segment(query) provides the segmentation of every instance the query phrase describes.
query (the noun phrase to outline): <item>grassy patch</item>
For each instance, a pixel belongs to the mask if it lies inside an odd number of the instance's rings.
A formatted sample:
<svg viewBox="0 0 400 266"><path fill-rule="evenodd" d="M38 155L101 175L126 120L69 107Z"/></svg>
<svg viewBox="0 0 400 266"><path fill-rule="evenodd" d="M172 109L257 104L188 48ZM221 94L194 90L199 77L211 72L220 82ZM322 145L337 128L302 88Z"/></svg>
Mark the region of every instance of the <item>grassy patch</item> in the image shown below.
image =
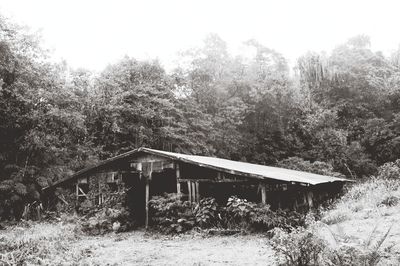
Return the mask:
<svg viewBox="0 0 400 266"><path fill-rule="evenodd" d="M9 228L5 231L1 232L0 237L0 265L57 265L64 264L73 265L78 263L85 255L85 251L71 248L71 243L79 240L81 233L73 223L22 223L15 227Z"/></svg>
<svg viewBox="0 0 400 266"><path fill-rule="evenodd" d="M382 216L381 210L382 205L391 207L397 205L400 197L400 181L391 179L392 180L372 178L364 182L353 185L342 198L338 201L328 210L323 213L322 221L327 224L336 224L348 220L363 218L370 218Z"/></svg>

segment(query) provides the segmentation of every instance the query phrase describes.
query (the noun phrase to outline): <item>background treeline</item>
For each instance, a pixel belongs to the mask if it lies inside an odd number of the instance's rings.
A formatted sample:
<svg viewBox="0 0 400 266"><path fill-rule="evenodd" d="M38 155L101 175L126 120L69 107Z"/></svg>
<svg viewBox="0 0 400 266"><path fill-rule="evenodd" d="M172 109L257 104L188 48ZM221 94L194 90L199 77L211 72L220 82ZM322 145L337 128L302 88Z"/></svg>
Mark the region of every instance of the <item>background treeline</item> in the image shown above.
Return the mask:
<svg viewBox="0 0 400 266"><path fill-rule="evenodd" d="M0 16L0 217L9 218L20 212L25 204L39 199L40 188L45 186L95 162L141 146L186 153L209 155L267 165L285 165L300 169L316 169L320 167L355 178L372 175L381 164L400 158L400 50L389 57L371 50L368 36L357 36L340 45L329 54L311 52L300 57L292 72L287 61L281 54L253 40L244 43L248 56L233 56L225 43L218 35L208 35L201 47L181 53L179 63L174 71L168 72L156 61L140 61L127 57L97 73L82 69L71 69L64 63L54 63L48 60L48 53L40 44L40 37Z"/></svg>

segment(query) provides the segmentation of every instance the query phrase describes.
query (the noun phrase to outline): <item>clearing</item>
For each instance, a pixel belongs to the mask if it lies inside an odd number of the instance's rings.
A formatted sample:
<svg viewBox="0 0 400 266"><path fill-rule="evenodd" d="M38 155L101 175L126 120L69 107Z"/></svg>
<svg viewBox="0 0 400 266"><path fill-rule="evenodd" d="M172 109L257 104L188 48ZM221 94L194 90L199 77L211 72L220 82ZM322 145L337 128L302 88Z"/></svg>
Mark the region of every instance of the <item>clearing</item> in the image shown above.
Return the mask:
<svg viewBox="0 0 400 266"><path fill-rule="evenodd" d="M13 260L17 262L19 257L24 258L29 264L76 265L271 265L275 264L274 254L268 244L268 238L262 235L209 236L204 233L192 233L176 236L169 236L138 231L116 234L112 233L101 236L87 236L76 230L73 224L61 224L35 223L27 227L16 227L8 231L0 231L0 239L19 244L24 243L24 248L15 249L13 256L1 257L1 243L0 247L0 258L4 262Z"/></svg>
<svg viewBox="0 0 400 266"><path fill-rule="evenodd" d="M269 244L268 236L261 234L239 234L231 236L211 236L203 231L195 231L177 236L173 236L140 230L127 233L111 233L101 236L88 236L81 231L79 224L72 216L72 222L43 223L31 222L23 222L13 227L0 231L0 265L157 265L277 265L276 255ZM400 265L400 190L400 182L395 180L371 179L369 181L357 184L350 188L345 195L327 210L323 212L321 221L316 223L318 236L326 242L331 250L340 250L344 247L353 247L357 249L363 254L378 254L380 259L377 265Z"/></svg>

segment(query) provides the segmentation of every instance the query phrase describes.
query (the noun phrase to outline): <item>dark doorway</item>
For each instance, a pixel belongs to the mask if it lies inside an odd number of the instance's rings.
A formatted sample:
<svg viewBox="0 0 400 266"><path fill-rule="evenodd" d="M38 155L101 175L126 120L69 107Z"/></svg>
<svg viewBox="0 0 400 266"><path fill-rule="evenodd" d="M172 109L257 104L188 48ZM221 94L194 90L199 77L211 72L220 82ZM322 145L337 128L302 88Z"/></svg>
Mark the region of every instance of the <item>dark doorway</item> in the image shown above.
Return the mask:
<svg viewBox="0 0 400 266"><path fill-rule="evenodd" d="M145 178L141 177L139 173L123 173L123 182L125 183L127 190L126 204L131 214L133 219L139 224L137 225L143 225L145 221L146 212L145 211Z"/></svg>
<svg viewBox="0 0 400 266"><path fill-rule="evenodd" d="M177 191L176 174L174 169L165 169L161 172L153 172L152 175L152 179L150 183L150 194L151 196L162 195L165 193L176 193Z"/></svg>

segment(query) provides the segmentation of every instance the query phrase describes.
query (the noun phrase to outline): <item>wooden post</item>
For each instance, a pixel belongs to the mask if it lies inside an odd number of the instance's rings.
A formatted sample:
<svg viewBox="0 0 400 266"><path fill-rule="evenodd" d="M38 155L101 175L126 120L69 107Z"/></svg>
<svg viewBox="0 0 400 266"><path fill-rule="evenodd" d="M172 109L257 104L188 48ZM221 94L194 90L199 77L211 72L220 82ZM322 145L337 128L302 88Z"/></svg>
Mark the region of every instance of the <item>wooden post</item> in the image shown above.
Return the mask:
<svg viewBox="0 0 400 266"><path fill-rule="evenodd" d="M188 201L191 202L192 202L192 194L191 185L191 181L187 181L188 189Z"/></svg>
<svg viewBox="0 0 400 266"><path fill-rule="evenodd" d="M298 208L297 198L295 198L293 204L293 208L296 212Z"/></svg>
<svg viewBox="0 0 400 266"><path fill-rule="evenodd" d="M180 176L180 172L179 163L176 163L176 174L177 190L177 194L179 194L180 196L181 192L180 181L179 182Z"/></svg>
<svg viewBox="0 0 400 266"><path fill-rule="evenodd" d="M41 204L38 204L36 207L38 221L41 221Z"/></svg>
<svg viewBox="0 0 400 266"><path fill-rule="evenodd" d="M192 197L191 201L194 202L196 202L197 195L196 186L195 182L191 182L192 188Z"/></svg>
<svg viewBox="0 0 400 266"><path fill-rule="evenodd" d="M149 179L146 177L145 176L146 180L145 195L145 209L146 213L145 222L145 226L146 230L148 228L149 218Z"/></svg>
<svg viewBox="0 0 400 266"><path fill-rule="evenodd" d="M266 204L267 195L266 194L266 186L265 184L261 184L261 195L262 203L265 204Z"/></svg>
<svg viewBox="0 0 400 266"><path fill-rule="evenodd" d="M196 189L196 202L200 203L198 202L200 202L200 197L199 186L199 182L197 182L195 183Z"/></svg>
<svg viewBox="0 0 400 266"><path fill-rule="evenodd" d="M313 206L313 194L310 190L307 194L307 199L308 205L311 209Z"/></svg>
<svg viewBox="0 0 400 266"><path fill-rule="evenodd" d="M79 185L77 181L76 186L76 198L78 201L79 197Z"/></svg>

